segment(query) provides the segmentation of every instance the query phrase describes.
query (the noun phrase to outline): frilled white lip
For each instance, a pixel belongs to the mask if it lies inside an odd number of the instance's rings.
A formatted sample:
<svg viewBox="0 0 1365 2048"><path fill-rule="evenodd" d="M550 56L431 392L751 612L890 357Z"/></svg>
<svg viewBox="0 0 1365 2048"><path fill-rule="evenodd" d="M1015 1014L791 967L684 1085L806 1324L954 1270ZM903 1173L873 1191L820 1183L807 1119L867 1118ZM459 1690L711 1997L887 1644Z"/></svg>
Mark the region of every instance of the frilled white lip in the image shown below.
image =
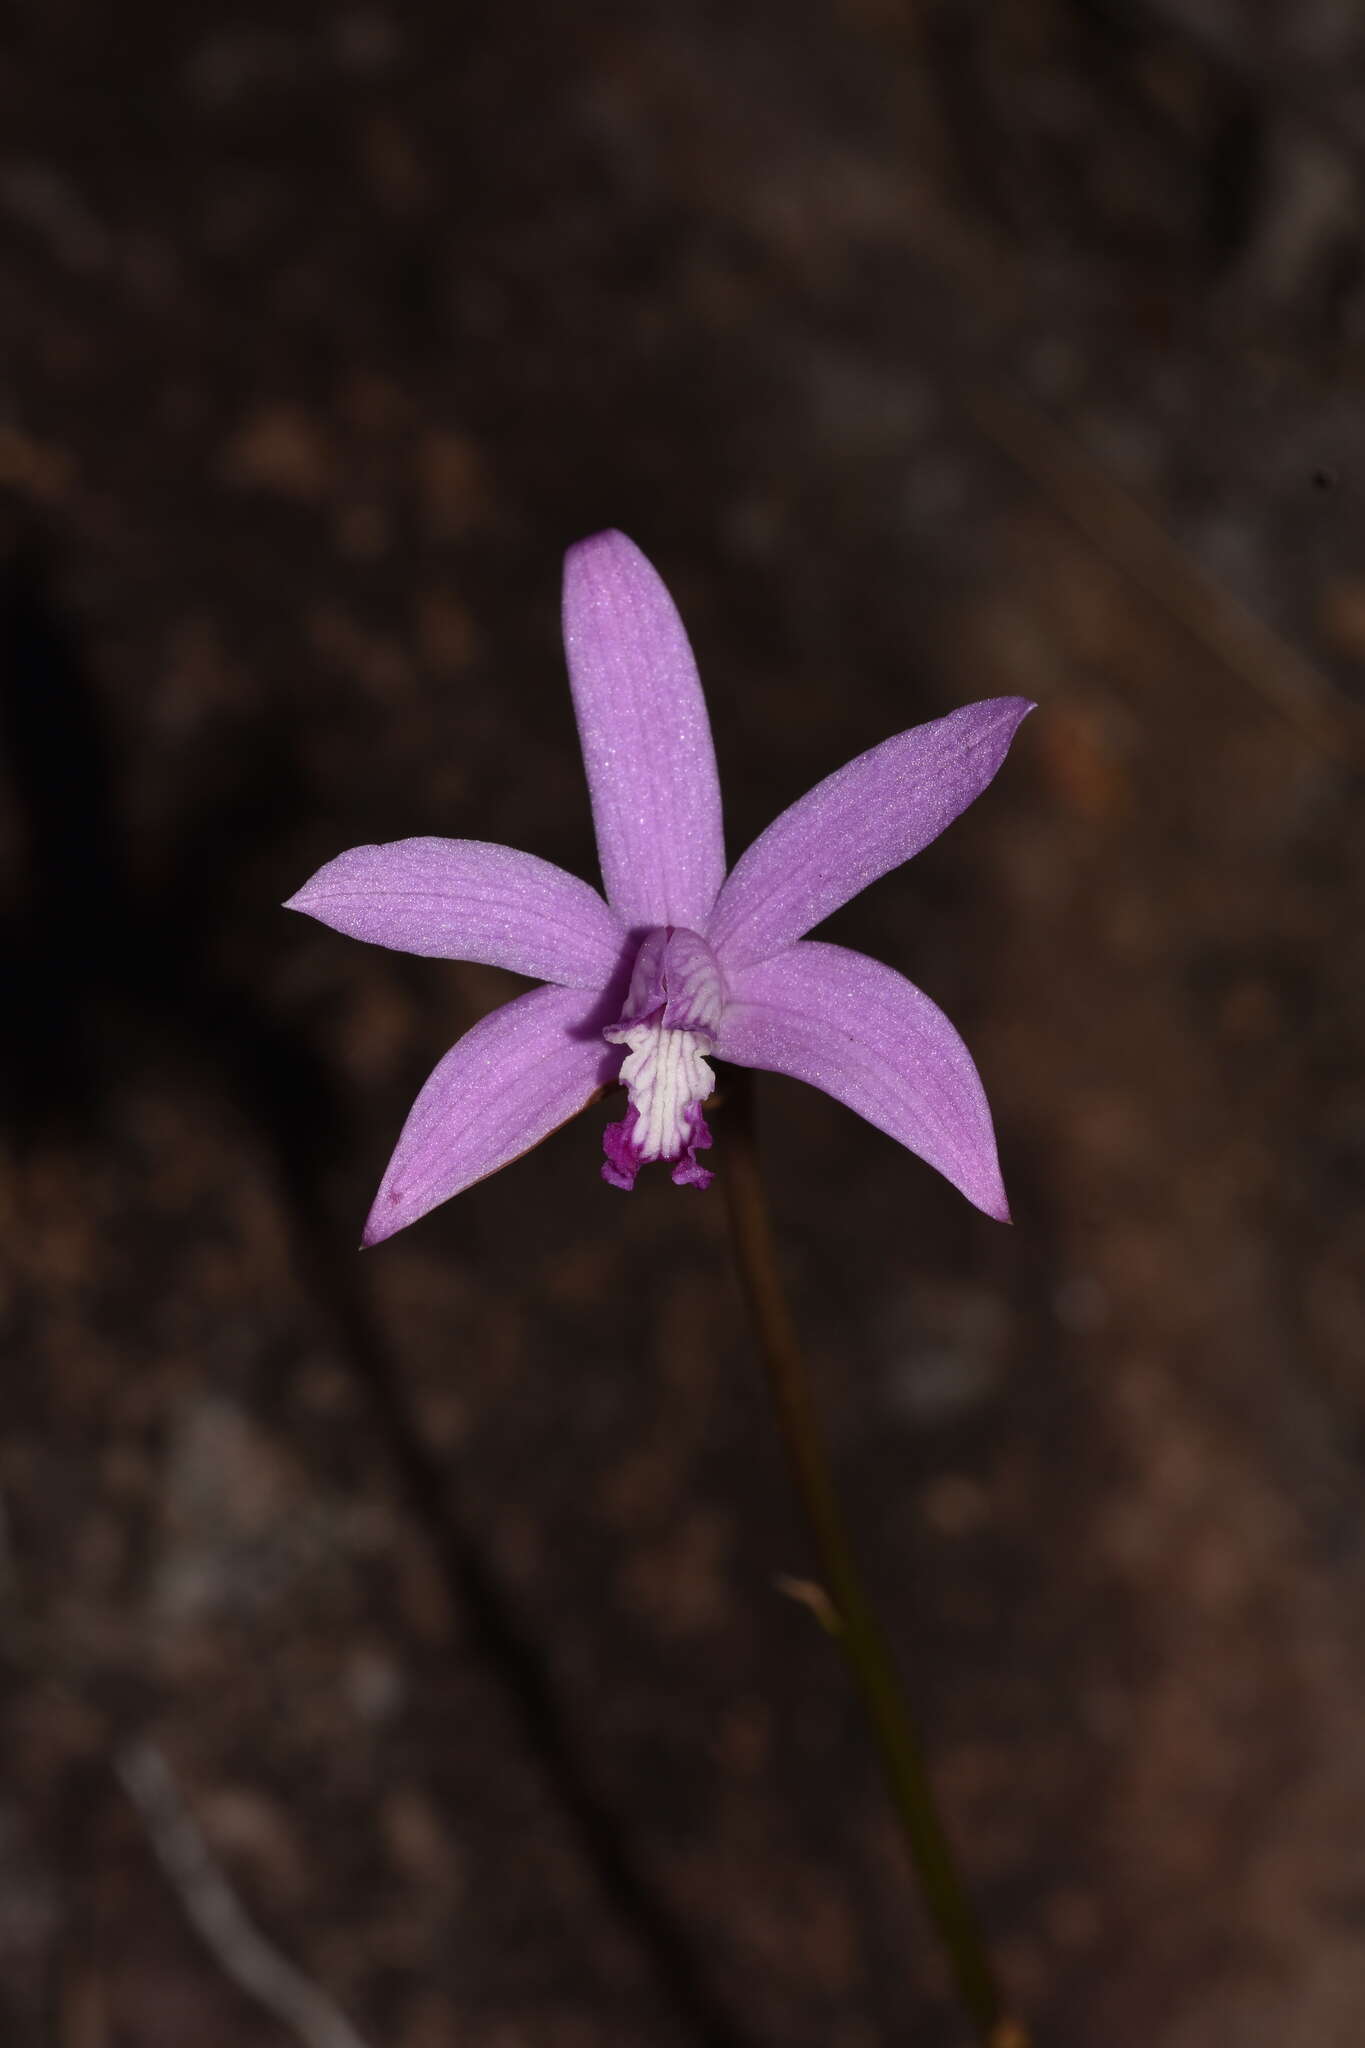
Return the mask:
<svg viewBox="0 0 1365 2048"><path fill-rule="evenodd" d="M669 1030L656 1019L622 1030L609 1030L605 1035L610 1043L624 1044L629 1050L621 1066L620 1080L627 1090L631 1109L629 1143L640 1164L678 1160L696 1135L697 1113L714 1090L714 1074L702 1051L702 1043L695 1033Z"/></svg>
<svg viewBox="0 0 1365 2048"><path fill-rule="evenodd" d="M674 927L658 927L646 934L637 952L622 1016L602 1033L607 1043L627 1048L618 1077L629 1093L629 1114L605 1132L603 1177L612 1185L630 1189L640 1166L658 1161L673 1162L675 1183L706 1187L712 1177L694 1156L712 1142L701 1110L714 1089L714 1075L705 1055L713 1051L724 1008L724 982L715 956L699 933Z"/></svg>

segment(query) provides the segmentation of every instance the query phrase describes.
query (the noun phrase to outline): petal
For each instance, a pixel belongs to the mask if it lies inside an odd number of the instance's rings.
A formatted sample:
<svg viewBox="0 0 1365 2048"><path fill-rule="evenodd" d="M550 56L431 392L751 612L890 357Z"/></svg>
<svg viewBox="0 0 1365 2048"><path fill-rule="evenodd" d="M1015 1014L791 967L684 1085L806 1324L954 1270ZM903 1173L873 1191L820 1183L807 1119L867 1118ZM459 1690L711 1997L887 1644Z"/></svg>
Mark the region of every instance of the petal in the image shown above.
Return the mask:
<svg viewBox="0 0 1365 2048"><path fill-rule="evenodd" d="M563 601L564 641L607 898L626 923L636 928L669 924L703 930L725 873L720 794L709 722L693 655L679 615L661 579L634 543L618 532L605 532L575 545L566 556Z"/></svg>
<svg viewBox="0 0 1365 2048"><path fill-rule="evenodd" d="M726 881L705 934L727 970L767 958L799 938L869 884L922 849L985 789L999 768L1020 722L1034 706L1027 699L1011 697L983 701L902 733L849 762L792 805L745 852Z"/></svg>
<svg viewBox="0 0 1365 2048"><path fill-rule="evenodd" d="M601 989L620 966L626 933L619 919L588 884L530 853L488 843L427 837L353 848L322 867L287 904L352 937L416 954L495 965L574 989Z"/></svg>
<svg viewBox="0 0 1365 2048"><path fill-rule="evenodd" d="M989 1108L974 1062L954 1027L932 1001L895 970L860 953L822 942L801 942L773 958L730 974L730 998L716 1046L716 1056L736 1064L788 1074L821 1088L926 1160L989 1216L1009 1221Z"/></svg>
<svg viewBox="0 0 1365 2048"><path fill-rule="evenodd" d="M372 1246L521 1155L579 1112L615 1075L621 1056L602 1042L603 997L572 990L539 987L491 1013L464 1035L438 1064L414 1102L367 1220L363 1243ZM613 992L611 1015L619 1005L619 990Z"/></svg>

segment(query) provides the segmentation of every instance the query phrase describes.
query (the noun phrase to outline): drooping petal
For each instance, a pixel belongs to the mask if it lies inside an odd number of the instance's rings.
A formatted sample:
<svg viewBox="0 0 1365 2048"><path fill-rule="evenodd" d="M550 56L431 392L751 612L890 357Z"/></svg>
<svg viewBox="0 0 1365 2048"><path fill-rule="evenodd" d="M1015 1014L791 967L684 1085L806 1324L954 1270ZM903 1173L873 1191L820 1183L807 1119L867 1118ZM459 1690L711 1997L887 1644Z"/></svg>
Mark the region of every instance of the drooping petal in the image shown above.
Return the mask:
<svg viewBox="0 0 1365 2048"><path fill-rule="evenodd" d="M563 602L565 648L607 899L628 925L636 928L671 925L704 930L725 873L719 785L707 712L687 634L661 578L636 546L620 532L609 531L576 544L566 556Z"/></svg>
<svg viewBox="0 0 1365 2048"><path fill-rule="evenodd" d="M586 882L529 853L485 842L421 837L353 848L322 867L287 904L350 936L410 953L496 965L573 989L601 989L620 966L627 933L618 917Z"/></svg>
<svg viewBox="0 0 1365 2048"><path fill-rule="evenodd" d="M363 1235L366 1246L377 1243L526 1152L584 1107L598 1089L614 1080L620 1053L608 1050L601 1037L604 1007L601 995L543 986L529 991L489 1014L465 1034L439 1063L416 1098L379 1189Z"/></svg>
<svg viewBox="0 0 1365 2048"><path fill-rule="evenodd" d="M988 786L1001 764L1020 722L1034 706L1026 698L1010 697L979 702L898 735L858 757L814 787L774 821L746 851L726 880L705 934L726 970L769 958L799 938L876 879L920 851Z"/></svg>
<svg viewBox="0 0 1365 2048"><path fill-rule="evenodd" d="M763 962L728 972L729 1000L716 1043L716 1056L737 1064L791 1075L821 1088L933 1165L982 1211L1005 1222L1009 1217L988 1103L971 1056L951 1023L929 998L892 968L859 953L827 943L806 940Z"/></svg>

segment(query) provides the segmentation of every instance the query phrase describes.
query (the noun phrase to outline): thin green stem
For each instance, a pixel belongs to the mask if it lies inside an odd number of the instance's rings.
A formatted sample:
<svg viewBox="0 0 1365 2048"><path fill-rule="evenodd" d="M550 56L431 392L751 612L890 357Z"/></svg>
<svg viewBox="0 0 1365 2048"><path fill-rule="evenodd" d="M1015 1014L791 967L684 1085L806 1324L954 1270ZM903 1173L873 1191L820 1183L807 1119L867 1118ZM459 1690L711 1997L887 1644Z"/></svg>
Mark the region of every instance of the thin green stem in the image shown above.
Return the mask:
<svg viewBox="0 0 1365 2048"><path fill-rule="evenodd" d="M723 1180L742 1283L796 1486L812 1532L831 1609L831 1631L842 1652L872 1728L891 1795L931 1916L948 1955L962 2003L984 2048L1028 2048L1029 2036L1020 2022L1007 2015L982 1936L935 1805L923 1750L907 1705L891 1649L862 1582L830 1472L815 1407L780 1275L777 1251L758 1161L752 1077L745 1070L726 1070Z"/></svg>

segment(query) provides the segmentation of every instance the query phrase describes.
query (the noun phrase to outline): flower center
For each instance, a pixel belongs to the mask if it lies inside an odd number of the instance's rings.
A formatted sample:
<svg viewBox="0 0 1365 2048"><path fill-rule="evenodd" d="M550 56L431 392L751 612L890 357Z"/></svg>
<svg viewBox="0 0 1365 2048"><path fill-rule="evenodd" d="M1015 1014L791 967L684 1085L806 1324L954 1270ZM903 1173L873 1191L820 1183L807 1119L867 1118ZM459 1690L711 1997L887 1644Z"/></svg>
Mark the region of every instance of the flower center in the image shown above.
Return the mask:
<svg viewBox="0 0 1365 2048"><path fill-rule="evenodd" d="M602 1034L607 1042L628 1048L619 1073L631 1105L625 1118L605 1130L603 1176L610 1184L630 1190L641 1165L657 1160L673 1161L674 1184L708 1187L713 1176L694 1157L713 1142L701 1111L714 1086L714 1076L705 1056L712 1051L725 1000L723 980L712 950L697 933L683 928L659 927L647 933L638 950L622 1017Z"/></svg>

